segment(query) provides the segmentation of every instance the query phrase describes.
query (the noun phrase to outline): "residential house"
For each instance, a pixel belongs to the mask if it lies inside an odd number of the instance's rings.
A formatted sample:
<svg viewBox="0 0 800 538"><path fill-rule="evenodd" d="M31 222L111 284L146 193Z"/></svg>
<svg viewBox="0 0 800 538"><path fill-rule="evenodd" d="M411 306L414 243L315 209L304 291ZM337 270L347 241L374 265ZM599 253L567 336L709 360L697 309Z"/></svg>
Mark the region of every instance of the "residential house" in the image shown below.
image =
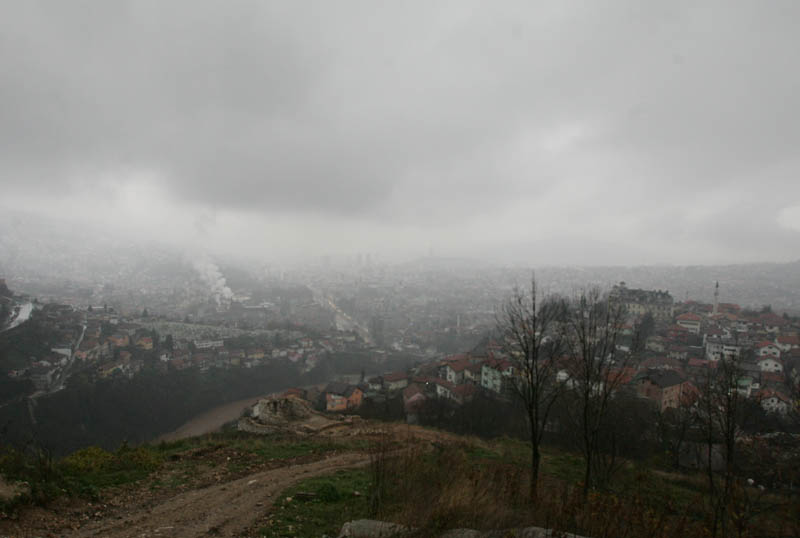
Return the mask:
<svg viewBox="0 0 800 538"><path fill-rule="evenodd" d="M778 391L768 389L764 389L758 393L759 400L763 409L768 412L774 412L782 414L786 414L790 408L791 404L791 400L784 394Z"/></svg>
<svg viewBox="0 0 800 538"><path fill-rule="evenodd" d="M496 393L500 394L504 392L514 372L513 364L509 361L504 359L489 359L482 364L481 375L481 386Z"/></svg>
<svg viewBox="0 0 800 538"><path fill-rule="evenodd" d="M758 343L755 347L756 353L759 357L764 357L769 356L777 358L781 356L781 348L776 344L772 342L768 341L763 341Z"/></svg>
<svg viewBox="0 0 800 538"><path fill-rule="evenodd" d="M640 374L636 383L636 391L639 396L653 401L658 407L662 411L668 408L677 408L685 399L690 393L690 382L673 370L661 370L651 369L641 374Z"/></svg>
<svg viewBox="0 0 800 538"><path fill-rule="evenodd" d="M471 364L470 359L459 359L457 360L445 362L441 369L442 376L450 382L457 385L463 383L465 380L466 372Z"/></svg>
<svg viewBox="0 0 800 538"><path fill-rule="evenodd" d="M194 340L194 345L197 350L206 350L224 347L224 340Z"/></svg>
<svg viewBox="0 0 800 538"><path fill-rule="evenodd" d="M408 376L405 372L395 372L393 373L385 374L383 377L383 386L386 390L391 391L400 390L408 386L409 383Z"/></svg>
<svg viewBox="0 0 800 538"><path fill-rule="evenodd" d="M760 385L753 377L749 376L743 376L737 380L737 391L745 397L750 398L754 391L758 391L760 389Z"/></svg>
<svg viewBox="0 0 800 538"><path fill-rule="evenodd" d="M455 400L456 399L455 392L456 385L444 379L438 378L433 381L435 385L437 397L444 398Z"/></svg>
<svg viewBox="0 0 800 538"><path fill-rule="evenodd" d="M464 373L464 382L479 385L481 381L482 365L479 363L471 363L465 368Z"/></svg>
<svg viewBox="0 0 800 538"><path fill-rule="evenodd" d="M787 320L778 315L771 312L763 314L758 318L760 323L767 332L777 334L788 324Z"/></svg>
<svg viewBox="0 0 800 538"><path fill-rule="evenodd" d="M759 369L763 372L783 372L783 365L782 361L778 358L771 356L762 356L757 362Z"/></svg>
<svg viewBox="0 0 800 538"><path fill-rule="evenodd" d="M740 355L743 347L734 339L714 337L706 337L706 358L710 360L717 361L723 358L729 359L732 358L738 358Z"/></svg>
<svg viewBox="0 0 800 538"><path fill-rule="evenodd" d="M693 334L700 335L702 318L698 315L690 312L688 312L677 316L676 320L676 324L686 329Z"/></svg>
<svg viewBox="0 0 800 538"><path fill-rule="evenodd" d="M403 389L403 396L404 408L407 415L413 415L417 414L424 404L427 399L421 386L415 383L414 383Z"/></svg>
<svg viewBox="0 0 800 538"><path fill-rule="evenodd" d="M337 382L329 383L324 392L325 396L325 407L327 411L337 412L356 408L360 406L363 398L363 392L358 386Z"/></svg>
<svg viewBox="0 0 800 538"><path fill-rule="evenodd" d="M368 378L367 383L368 389L374 391L378 391L382 390L383 386L383 377L379 376Z"/></svg>

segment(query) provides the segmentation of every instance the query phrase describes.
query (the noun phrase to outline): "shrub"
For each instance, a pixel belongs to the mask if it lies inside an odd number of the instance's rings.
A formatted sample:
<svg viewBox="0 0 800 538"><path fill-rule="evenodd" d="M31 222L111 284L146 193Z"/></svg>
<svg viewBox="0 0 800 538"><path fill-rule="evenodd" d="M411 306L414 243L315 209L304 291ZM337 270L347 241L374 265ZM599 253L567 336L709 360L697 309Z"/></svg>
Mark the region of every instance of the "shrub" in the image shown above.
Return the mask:
<svg viewBox="0 0 800 538"><path fill-rule="evenodd" d="M335 485L331 483L324 483L317 491L317 497L324 502L337 502L341 499L341 495Z"/></svg>

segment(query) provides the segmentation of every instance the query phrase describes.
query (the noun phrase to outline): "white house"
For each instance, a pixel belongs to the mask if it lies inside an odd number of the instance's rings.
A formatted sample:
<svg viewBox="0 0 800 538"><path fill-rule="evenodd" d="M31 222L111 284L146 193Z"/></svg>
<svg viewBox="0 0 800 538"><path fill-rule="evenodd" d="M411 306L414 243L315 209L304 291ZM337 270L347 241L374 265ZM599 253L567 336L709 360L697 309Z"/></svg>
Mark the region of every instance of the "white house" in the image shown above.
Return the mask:
<svg viewBox="0 0 800 538"><path fill-rule="evenodd" d="M195 348L199 350L208 349L212 349L224 347L224 340L195 340L194 342Z"/></svg>
<svg viewBox="0 0 800 538"><path fill-rule="evenodd" d="M688 312L677 316L676 321L677 325L686 328L690 332L697 335L700 334L701 326L701 322L702 318L698 315L690 312Z"/></svg>
<svg viewBox="0 0 800 538"><path fill-rule="evenodd" d="M484 362L481 368L481 386L489 390L499 393L503 392L503 378L510 378L513 374L513 366L509 361L503 360L489 360Z"/></svg>
<svg viewBox="0 0 800 538"><path fill-rule="evenodd" d="M776 412L784 415L788 411L790 402L787 396L775 391L766 391L761 394L760 401L763 409L768 412Z"/></svg>
<svg viewBox="0 0 800 538"><path fill-rule="evenodd" d="M770 356L765 356L758 360L757 364L762 372L783 372L783 365L780 359Z"/></svg>
<svg viewBox="0 0 800 538"><path fill-rule="evenodd" d="M781 349L775 343L764 341L757 344L756 349L756 354L760 357L764 357L769 356L777 358L781 356Z"/></svg>
<svg viewBox="0 0 800 538"><path fill-rule="evenodd" d="M723 358L738 358L741 352L742 346L736 343L735 340L731 340L715 337L708 337L706 340L706 357L708 360L717 361Z"/></svg>
<svg viewBox="0 0 800 538"><path fill-rule="evenodd" d="M438 379L434 381L436 387L437 397L444 398L455 399L454 389L455 385L450 382L442 379Z"/></svg>
<svg viewBox="0 0 800 538"><path fill-rule="evenodd" d="M394 372L396 373L385 374L383 377L383 387L390 391L399 390L404 388L408 386L409 382L408 377L404 372Z"/></svg>

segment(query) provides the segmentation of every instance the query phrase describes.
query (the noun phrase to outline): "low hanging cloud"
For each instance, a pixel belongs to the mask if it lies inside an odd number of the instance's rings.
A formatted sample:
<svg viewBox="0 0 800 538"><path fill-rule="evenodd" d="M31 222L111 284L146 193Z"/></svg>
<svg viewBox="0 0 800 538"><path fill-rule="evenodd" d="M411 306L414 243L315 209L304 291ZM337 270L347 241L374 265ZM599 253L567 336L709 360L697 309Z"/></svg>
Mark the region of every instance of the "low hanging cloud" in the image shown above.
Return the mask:
<svg viewBox="0 0 800 538"><path fill-rule="evenodd" d="M786 259L799 238L793 207L799 206L800 78L795 69L800 5L794 2L677 2L647 5L633 0L588 5L564 1L487 3L460 0L440 3L308 2L162 2L6 3L0 26L0 172L7 206L56 207L64 200L78 200L63 210L92 213L88 199L106 200L113 216L120 192L150 192L132 207L152 223L132 228L153 235L168 222L170 240L204 244L216 250L253 254L255 242L268 254L382 249L420 255L433 246L441 253L479 255L482 249L500 259L562 261L593 263L704 262Z"/></svg>

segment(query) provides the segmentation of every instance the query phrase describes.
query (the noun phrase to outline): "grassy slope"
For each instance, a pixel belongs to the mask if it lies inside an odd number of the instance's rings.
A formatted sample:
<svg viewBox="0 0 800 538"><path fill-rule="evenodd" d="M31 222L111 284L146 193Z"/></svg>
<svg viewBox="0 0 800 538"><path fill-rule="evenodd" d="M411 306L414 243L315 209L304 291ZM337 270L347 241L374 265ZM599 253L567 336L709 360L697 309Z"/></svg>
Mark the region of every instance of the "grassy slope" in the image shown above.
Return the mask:
<svg viewBox="0 0 800 538"><path fill-rule="evenodd" d="M369 499L352 493L372 486L370 470L341 471L334 476L303 481L281 494L282 501L254 534L267 537L317 537L324 534L335 535L345 521L372 517L421 528L423 534L433 536L448 528L491 529L535 525L592 536L707 536L707 524L704 500L705 477L700 474L687 474L655 469L651 465L629 463L620 470L610 490L592 494L585 504L576 485L582 476L583 462L579 455L545 447L542 464L540 498L534 507L527 499L527 476L529 461L529 445L516 440L504 439L488 442L465 439L461 444L435 448L432 452L414 451L407 457L400 457L388 468L384 501L375 511L370 509ZM746 493L758 504L746 523L754 536L785 532L795 518L788 500L774 495L763 497L754 489ZM296 500L297 492L317 492L312 501ZM318 492L327 489L336 489L339 494L329 499Z"/></svg>
<svg viewBox="0 0 800 538"><path fill-rule="evenodd" d="M345 521L371 516L423 528L432 534L452 527L497 528L534 524L591 535L701 536L704 531L703 476L663 471L644 464L627 464L619 473L609 491L593 494L587 504L578 499L575 486L582 476L582 460L576 454L545 448L539 502L533 506L527 499L528 445L507 438L488 442L466 438L451 441L405 445L406 455L388 460L382 479L383 495L377 506L369 506L375 476L370 469L350 470L302 481L281 494L272 512L261 514L251 533L261 536L308 536L335 535ZM97 501L115 498L124 505L128 490L131 496L145 491L165 496L292 462L313 460L333 451L374 449L376 442L355 438L343 440L257 436L230 432L107 452L99 448L84 449L58 461L11 452L0 452L0 471L6 478L31 483L30 497L15 502L47 502L59 496L72 496ZM786 516L779 510L765 511L749 523L763 529L780 526ZM785 499L774 497L760 499L761 506L785 506ZM0 510L13 511L15 504L7 502Z"/></svg>
<svg viewBox="0 0 800 538"><path fill-rule="evenodd" d="M341 450L364 449L365 445L356 441L313 440L289 437L262 437L232 431L152 445L147 444L132 448L124 445L118 450L111 452L98 447L91 447L77 451L64 458L52 459L46 452L30 450L24 453L11 449L0 447L0 472L9 482L27 482L30 493L11 502L0 503L0 511L10 511L19 506L30 503L43 504L62 496L73 496L97 500L127 485L145 486L152 491L184 490L200 486L210 480L225 480L235 478L265 467L278 466L288 461L317 459L332 451Z"/></svg>

